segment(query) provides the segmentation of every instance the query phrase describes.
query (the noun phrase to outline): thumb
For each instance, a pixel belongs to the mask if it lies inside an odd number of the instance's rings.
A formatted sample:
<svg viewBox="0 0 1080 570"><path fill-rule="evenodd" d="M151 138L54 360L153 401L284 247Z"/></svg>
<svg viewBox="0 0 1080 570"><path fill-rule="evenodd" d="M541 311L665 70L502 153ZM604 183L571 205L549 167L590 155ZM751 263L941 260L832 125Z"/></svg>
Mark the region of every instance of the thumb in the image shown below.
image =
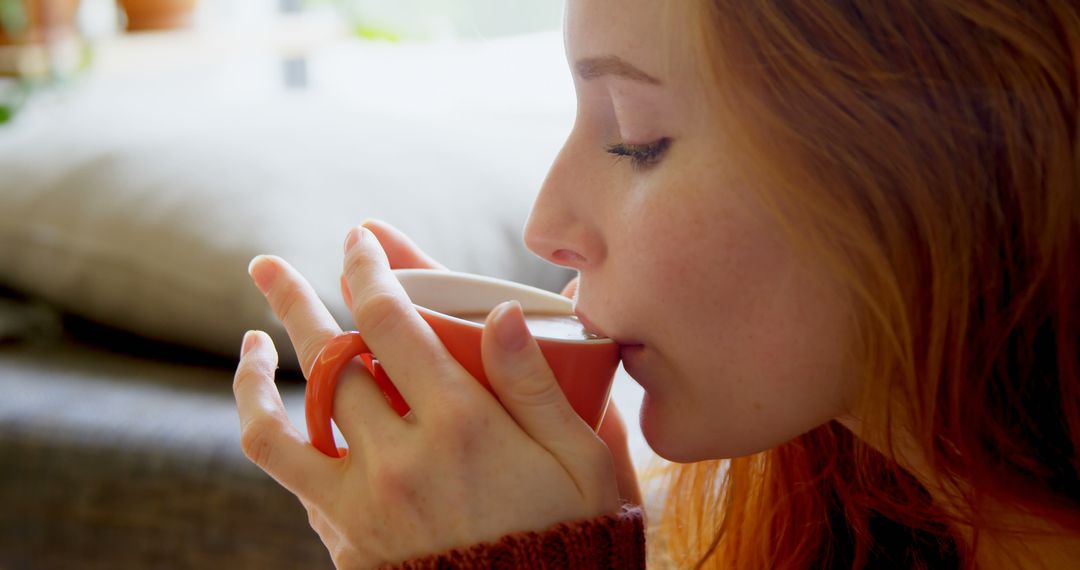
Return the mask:
<svg viewBox="0 0 1080 570"><path fill-rule="evenodd" d="M487 318L481 348L485 372L499 400L524 431L553 453L567 452L585 436L595 440L592 430L575 412L560 388L542 352L526 326L521 306L517 301L510 301L497 306Z"/></svg>

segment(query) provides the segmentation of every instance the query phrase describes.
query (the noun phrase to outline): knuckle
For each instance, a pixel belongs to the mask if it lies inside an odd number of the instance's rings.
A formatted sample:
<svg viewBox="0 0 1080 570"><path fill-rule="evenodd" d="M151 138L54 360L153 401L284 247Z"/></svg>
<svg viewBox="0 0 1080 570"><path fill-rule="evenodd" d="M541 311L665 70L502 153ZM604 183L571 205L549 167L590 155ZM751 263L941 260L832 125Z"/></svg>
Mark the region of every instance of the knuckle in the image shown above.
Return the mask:
<svg viewBox="0 0 1080 570"><path fill-rule="evenodd" d="M532 377L520 379L513 388L501 396L506 404L519 408L531 410L543 410L544 415L552 422L558 425L570 427L576 424L585 425L569 402L554 378L548 378L538 374Z"/></svg>
<svg viewBox="0 0 1080 570"><path fill-rule="evenodd" d="M474 441L483 435L490 426L490 420L485 416L471 416L467 414L456 414L454 422L445 422L438 437L456 447L468 446Z"/></svg>
<svg viewBox="0 0 1080 570"><path fill-rule="evenodd" d="M481 417L486 417L484 413L479 413L477 404L472 398L457 391L443 389L437 394L438 406L430 412L440 431L451 434L470 431Z"/></svg>
<svg viewBox="0 0 1080 570"><path fill-rule="evenodd" d="M368 331L376 332L395 326L407 312L412 310L411 305L407 300L389 292L378 292L367 296L362 300L356 309L355 314L358 326L361 326Z"/></svg>
<svg viewBox="0 0 1080 570"><path fill-rule="evenodd" d="M417 490L415 478L417 473L421 471L419 462L403 454L398 454L389 460L383 462L373 471L371 482L375 496L384 497L389 504L408 504L414 502L417 495Z"/></svg>
<svg viewBox="0 0 1080 570"><path fill-rule="evenodd" d="M366 272L367 268L371 265L372 261L370 257L361 253L351 253L346 256L344 264L344 273L347 277L357 273L362 273Z"/></svg>
<svg viewBox="0 0 1080 570"><path fill-rule="evenodd" d="M312 507L307 508L308 516L308 521L309 525L324 541L331 538L336 534L328 520L319 509Z"/></svg>
<svg viewBox="0 0 1080 570"><path fill-rule="evenodd" d="M241 433L241 448L247 458L264 470L270 467L273 454L274 433L278 427L278 422L274 419L267 416L262 416L247 422L243 427Z"/></svg>
<svg viewBox="0 0 1080 570"><path fill-rule="evenodd" d="M299 284L289 279L282 279L280 290L276 292L271 301L272 307L275 313L282 322L287 322L291 320L292 313L298 306L303 297L304 292Z"/></svg>
<svg viewBox="0 0 1080 570"><path fill-rule="evenodd" d="M326 333L313 334L299 341L297 348L297 354L301 364L301 369L306 375L310 375L312 369L316 358L319 353L324 347L329 339L333 337L333 333L325 332Z"/></svg>
<svg viewBox="0 0 1080 570"><path fill-rule="evenodd" d="M440 409L436 418L438 425L430 445L439 449L444 453L450 454L459 459L467 459L484 451L484 442L489 441L492 429L492 420L488 414L478 412L474 406L469 406L465 398L449 397L440 401Z"/></svg>
<svg viewBox="0 0 1080 570"><path fill-rule="evenodd" d="M246 361L241 364L234 377L233 386L234 393L239 392L245 386L249 384L258 383L266 376L266 372L261 364Z"/></svg>
<svg viewBox="0 0 1080 570"><path fill-rule="evenodd" d="M559 403L564 397L556 381L542 374L534 373L528 377L519 379L511 392L511 396L517 404L529 406L548 406ZM567 406L559 406L560 411Z"/></svg>

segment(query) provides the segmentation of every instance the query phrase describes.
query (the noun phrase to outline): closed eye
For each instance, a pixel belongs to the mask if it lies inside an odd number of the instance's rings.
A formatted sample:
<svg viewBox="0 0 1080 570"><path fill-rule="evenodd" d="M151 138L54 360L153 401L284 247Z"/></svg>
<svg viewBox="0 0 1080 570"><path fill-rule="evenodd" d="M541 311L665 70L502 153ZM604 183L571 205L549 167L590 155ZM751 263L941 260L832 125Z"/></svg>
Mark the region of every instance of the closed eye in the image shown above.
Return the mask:
<svg viewBox="0 0 1080 570"><path fill-rule="evenodd" d="M610 154L620 158L628 157L634 170L647 170L660 162L670 147L672 142L670 138L665 137L651 143L643 144L614 143L607 146L606 151Z"/></svg>

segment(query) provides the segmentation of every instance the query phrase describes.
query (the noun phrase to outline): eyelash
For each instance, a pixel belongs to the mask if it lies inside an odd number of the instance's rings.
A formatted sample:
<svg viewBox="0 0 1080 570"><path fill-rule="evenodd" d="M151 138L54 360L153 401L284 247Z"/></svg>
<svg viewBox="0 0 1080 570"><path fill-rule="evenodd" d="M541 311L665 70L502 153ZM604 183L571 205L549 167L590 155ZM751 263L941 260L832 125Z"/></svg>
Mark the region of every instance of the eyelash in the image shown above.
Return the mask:
<svg viewBox="0 0 1080 570"><path fill-rule="evenodd" d="M607 146L606 151L617 158L628 157L634 170L646 170L658 164L671 145L671 139L666 137L650 143L642 144L614 143Z"/></svg>

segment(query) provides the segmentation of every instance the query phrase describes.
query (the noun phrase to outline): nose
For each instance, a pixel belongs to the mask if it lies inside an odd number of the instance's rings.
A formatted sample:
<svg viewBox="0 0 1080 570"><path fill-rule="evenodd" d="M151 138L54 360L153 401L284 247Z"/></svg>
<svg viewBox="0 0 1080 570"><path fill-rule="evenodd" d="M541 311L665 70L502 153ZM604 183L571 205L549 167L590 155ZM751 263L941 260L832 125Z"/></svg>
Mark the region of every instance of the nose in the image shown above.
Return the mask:
<svg viewBox="0 0 1080 570"><path fill-rule="evenodd" d="M601 209L601 182L590 174L597 170L587 168L583 157L589 153L575 151L575 139L572 133L550 169L532 209L524 230L525 244L532 252L552 263L581 271L599 265L604 257L604 244L599 224Z"/></svg>

